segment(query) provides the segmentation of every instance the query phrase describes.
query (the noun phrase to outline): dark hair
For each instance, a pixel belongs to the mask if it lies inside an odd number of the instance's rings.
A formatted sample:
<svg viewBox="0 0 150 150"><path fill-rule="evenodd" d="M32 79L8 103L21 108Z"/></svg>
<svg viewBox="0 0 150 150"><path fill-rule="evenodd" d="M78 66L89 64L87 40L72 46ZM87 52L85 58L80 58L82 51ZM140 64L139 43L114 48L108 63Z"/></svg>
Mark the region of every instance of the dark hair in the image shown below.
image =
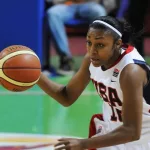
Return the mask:
<svg viewBox="0 0 150 150"><path fill-rule="evenodd" d="M103 21L114 27L116 29L122 34L122 38L121 38L124 44L129 43L133 45L134 45L134 43L137 37L141 36L142 32L140 32L136 34L133 32L133 28L131 26L127 21L123 20L122 21L112 17L108 16L102 16L97 18L93 21L98 20ZM100 29L106 31L111 32L111 33L114 37L114 39L115 41L119 39L120 38L118 34L116 32L104 25L96 22L92 23L91 23L89 27L89 28Z"/></svg>

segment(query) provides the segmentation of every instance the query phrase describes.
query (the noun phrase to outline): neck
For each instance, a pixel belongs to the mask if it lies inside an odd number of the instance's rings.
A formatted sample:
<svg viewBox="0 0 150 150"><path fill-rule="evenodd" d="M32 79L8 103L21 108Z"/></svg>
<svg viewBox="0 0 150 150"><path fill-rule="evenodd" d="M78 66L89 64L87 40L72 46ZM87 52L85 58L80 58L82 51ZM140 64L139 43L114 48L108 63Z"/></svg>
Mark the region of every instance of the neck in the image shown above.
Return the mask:
<svg viewBox="0 0 150 150"><path fill-rule="evenodd" d="M107 64L102 66L106 69L110 68L116 61L117 61L121 54L121 51L119 50L117 51L115 51L111 58L109 60Z"/></svg>

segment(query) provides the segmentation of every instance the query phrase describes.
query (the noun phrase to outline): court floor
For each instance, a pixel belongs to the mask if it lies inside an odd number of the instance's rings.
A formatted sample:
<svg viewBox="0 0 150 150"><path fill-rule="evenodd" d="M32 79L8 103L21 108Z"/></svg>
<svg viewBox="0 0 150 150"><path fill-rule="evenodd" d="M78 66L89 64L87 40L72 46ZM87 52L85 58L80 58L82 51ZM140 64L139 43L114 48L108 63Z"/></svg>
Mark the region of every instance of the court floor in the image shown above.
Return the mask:
<svg viewBox="0 0 150 150"><path fill-rule="evenodd" d="M91 82L86 89L76 102L70 107L64 107L56 102L50 97L45 94L39 87L35 86L31 89L27 91L21 93L17 93L9 92L4 89L0 86L0 95L1 99L0 112L0 133L20 133L37 134L56 135L84 137L88 137L88 128L90 119L93 114L101 112L101 106L102 102L100 98L95 91L95 90ZM52 79L55 81L63 84L67 83L70 77L58 77Z"/></svg>

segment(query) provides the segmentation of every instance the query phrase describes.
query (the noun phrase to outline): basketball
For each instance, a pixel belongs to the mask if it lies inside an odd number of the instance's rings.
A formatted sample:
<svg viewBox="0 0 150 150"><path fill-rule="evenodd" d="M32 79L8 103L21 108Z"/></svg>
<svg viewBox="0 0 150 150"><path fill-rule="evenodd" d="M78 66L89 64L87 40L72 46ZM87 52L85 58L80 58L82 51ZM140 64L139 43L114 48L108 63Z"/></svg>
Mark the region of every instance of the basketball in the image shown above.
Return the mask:
<svg viewBox="0 0 150 150"><path fill-rule="evenodd" d="M30 88L36 84L40 76L41 72L41 66L40 61L37 55L36 55L34 51L33 51L29 48L25 46L19 45L14 45L6 48L0 52L0 84L6 89L10 91L19 92L24 91Z"/></svg>

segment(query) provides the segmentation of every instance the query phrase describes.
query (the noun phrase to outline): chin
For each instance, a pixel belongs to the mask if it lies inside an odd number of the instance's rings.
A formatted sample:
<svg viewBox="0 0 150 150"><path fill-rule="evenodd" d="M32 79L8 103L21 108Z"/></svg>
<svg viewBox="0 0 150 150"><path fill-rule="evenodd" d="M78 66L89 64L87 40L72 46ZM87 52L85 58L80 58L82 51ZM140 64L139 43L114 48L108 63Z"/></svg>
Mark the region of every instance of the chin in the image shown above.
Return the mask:
<svg viewBox="0 0 150 150"><path fill-rule="evenodd" d="M98 63L92 63L94 67L99 67L102 66Z"/></svg>

